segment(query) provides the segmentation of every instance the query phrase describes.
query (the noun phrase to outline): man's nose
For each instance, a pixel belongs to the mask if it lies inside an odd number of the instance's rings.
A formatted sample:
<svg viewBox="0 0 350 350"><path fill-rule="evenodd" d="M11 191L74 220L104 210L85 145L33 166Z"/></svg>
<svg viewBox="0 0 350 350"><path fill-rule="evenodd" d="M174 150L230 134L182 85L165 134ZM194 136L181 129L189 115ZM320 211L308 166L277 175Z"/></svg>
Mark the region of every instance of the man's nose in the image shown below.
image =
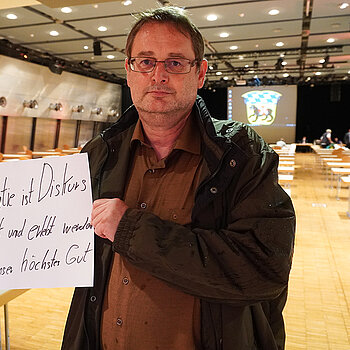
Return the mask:
<svg viewBox="0 0 350 350"><path fill-rule="evenodd" d="M168 81L169 75L165 68L165 63L163 62L156 62L156 65L152 73L153 74L152 79L156 82L160 82L165 83Z"/></svg>

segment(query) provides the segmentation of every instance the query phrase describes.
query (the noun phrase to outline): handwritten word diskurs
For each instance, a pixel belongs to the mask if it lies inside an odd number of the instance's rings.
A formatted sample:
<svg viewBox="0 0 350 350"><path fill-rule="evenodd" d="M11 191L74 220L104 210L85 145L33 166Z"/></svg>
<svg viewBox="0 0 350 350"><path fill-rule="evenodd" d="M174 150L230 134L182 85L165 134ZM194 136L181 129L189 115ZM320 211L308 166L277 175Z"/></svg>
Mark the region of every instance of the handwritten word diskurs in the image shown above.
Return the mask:
<svg viewBox="0 0 350 350"><path fill-rule="evenodd" d="M62 179L58 180L55 176L53 167L48 163L44 163L42 167L40 178L39 188L38 193L38 197L37 201L41 203L42 199L60 196L63 196L73 191L77 191L84 192L87 188L87 179L82 179L78 180L74 179L74 175L68 175L68 163L65 163L63 175Z"/></svg>

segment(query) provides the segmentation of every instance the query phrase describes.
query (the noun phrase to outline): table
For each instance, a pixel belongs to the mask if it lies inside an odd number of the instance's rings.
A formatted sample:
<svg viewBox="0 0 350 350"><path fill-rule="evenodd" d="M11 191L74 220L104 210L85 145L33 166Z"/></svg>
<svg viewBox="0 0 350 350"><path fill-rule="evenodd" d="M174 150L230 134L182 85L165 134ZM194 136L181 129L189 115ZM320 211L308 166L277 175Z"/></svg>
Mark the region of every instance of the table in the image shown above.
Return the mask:
<svg viewBox="0 0 350 350"><path fill-rule="evenodd" d="M347 216L350 218L350 176L344 176L346 177L341 177L342 182L343 182L347 185L349 186L349 191L348 206Z"/></svg>
<svg viewBox="0 0 350 350"><path fill-rule="evenodd" d="M293 175L282 174L278 174L278 181L280 185L287 185L288 188L293 180Z"/></svg>
<svg viewBox="0 0 350 350"><path fill-rule="evenodd" d="M286 174L290 174L294 172L294 167L292 166L278 166L278 173L280 174L284 173Z"/></svg>
<svg viewBox="0 0 350 350"><path fill-rule="evenodd" d="M8 314L8 308L7 304L12 300L29 290L30 289L15 289L11 290L0 290L0 306L4 306L4 315L5 335L5 344L6 350L10 349L9 335ZM1 350L1 328L0 330L0 350Z"/></svg>
<svg viewBox="0 0 350 350"><path fill-rule="evenodd" d="M312 152L312 149L313 143L296 143L295 146L296 144L295 152L300 152L304 153L308 152Z"/></svg>
<svg viewBox="0 0 350 350"><path fill-rule="evenodd" d="M339 195L341 184L341 176L346 175L350 175L350 168L331 168L331 173L338 177L337 186L336 199L339 200Z"/></svg>

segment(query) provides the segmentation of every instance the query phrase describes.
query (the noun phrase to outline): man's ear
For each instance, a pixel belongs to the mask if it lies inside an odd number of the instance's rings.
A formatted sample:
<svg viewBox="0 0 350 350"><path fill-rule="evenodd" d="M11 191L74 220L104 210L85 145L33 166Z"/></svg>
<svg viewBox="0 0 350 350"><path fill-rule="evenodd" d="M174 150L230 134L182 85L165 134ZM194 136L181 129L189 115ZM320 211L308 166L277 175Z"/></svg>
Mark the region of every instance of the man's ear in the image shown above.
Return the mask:
<svg viewBox="0 0 350 350"><path fill-rule="evenodd" d="M203 59L200 66L199 70L198 83L198 89L202 88L204 84L204 81L205 77L208 67L208 61L205 59Z"/></svg>

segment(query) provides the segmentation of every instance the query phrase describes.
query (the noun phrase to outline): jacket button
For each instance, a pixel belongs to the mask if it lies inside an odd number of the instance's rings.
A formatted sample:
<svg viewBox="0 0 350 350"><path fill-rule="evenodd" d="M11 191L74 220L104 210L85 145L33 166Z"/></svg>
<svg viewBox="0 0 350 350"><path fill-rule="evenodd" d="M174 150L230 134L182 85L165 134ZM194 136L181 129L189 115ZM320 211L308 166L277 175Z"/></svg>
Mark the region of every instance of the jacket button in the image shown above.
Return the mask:
<svg viewBox="0 0 350 350"><path fill-rule="evenodd" d="M116 323L119 327L120 326L123 324L123 320L121 318L117 318Z"/></svg>
<svg viewBox="0 0 350 350"><path fill-rule="evenodd" d="M95 297L97 296L91 296L90 299L91 302L95 302L97 298Z"/></svg>
<svg viewBox="0 0 350 350"><path fill-rule="evenodd" d="M210 191L212 194L216 194L218 191L216 187L212 187L211 186Z"/></svg>
<svg viewBox="0 0 350 350"><path fill-rule="evenodd" d="M226 131L226 133L231 133L233 130L233 128L228 128Z"/></svg>
<svg viewBox="0 0 350 350"><path fill-rule="evenodd" d="M140 204L140 206L143 210L144 209L147 207L147 204L143 202L143 203Z"/></svg>
<svg viewBox="0 0 350 350"><path fill-rule="evenodd" d="M122 280L123 284L126 285L130 282L129 281L127 277L124 277Z"/></svg>
<svg viewBox="0 0 350 350"><path fill-rule="evenodd" d="M236 166L236 161L233 159L231 159L229 163L229 164L232 168Z"/></svg>

